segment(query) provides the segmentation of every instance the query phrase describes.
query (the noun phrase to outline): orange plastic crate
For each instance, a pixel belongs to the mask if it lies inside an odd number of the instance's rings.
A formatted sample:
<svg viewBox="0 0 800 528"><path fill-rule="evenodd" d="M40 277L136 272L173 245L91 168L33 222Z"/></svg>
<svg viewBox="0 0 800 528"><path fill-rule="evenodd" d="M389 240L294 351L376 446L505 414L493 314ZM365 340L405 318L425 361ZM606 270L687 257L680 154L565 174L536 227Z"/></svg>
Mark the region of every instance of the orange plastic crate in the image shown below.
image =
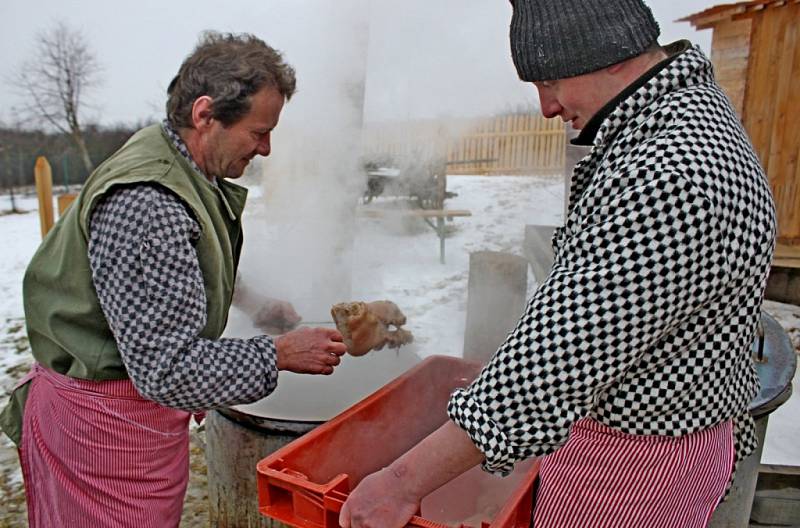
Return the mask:
<svg viewBox="0 0 800 528"><path fill-rule="evenodd" d="M480 365L447 356L432 356L331 420L260 461L257 466L259 509L262 514L299 528L338 528L338 515L349 492L366 476L388 465L445 422L448 398L455 388L466 386L479 373ZM520 463L510 476L502 478L491 475L476 467L424 498L417 516L412 519L409 526L431 528L529 528L533 502L533 487L538 471L538 459Z"/></svg>

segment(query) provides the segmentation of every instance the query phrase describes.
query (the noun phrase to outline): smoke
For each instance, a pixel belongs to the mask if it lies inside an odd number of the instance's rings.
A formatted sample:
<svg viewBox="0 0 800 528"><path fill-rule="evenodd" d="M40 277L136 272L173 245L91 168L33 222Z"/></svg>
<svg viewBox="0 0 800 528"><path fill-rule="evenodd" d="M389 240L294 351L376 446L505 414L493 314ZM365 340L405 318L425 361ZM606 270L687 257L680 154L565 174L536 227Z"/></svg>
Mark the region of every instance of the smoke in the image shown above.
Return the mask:
<svg viewBox="0 0 800 528"><path fill-rule="evenodd" d="M326 311L333 303L348 300L351 294L351 266L356 204L365 187L365 176L360 167L360 148L367 55L369 10L366 0L348 0L335 2L317 2L314 16L302 30L313 39L314 59L302 67L297 65L298 92L286 106L280 123L273 135L272 154L263 164L264 207L248 228L248 251L243 262L243 275L252 270L259 275L259 289L271 296L290 300L306 320L325 320L330 318Z"/></svg>
<svg viewBox="0 0 800 528"><path fill-rule="evenodd" d="M247 284L263 294L290 301L307 323L327 321L331 304L361 298L365 291L391 299L391 293L382 288L383 273L390 273L393 256L405 249L399 236L403 220L370 222L371 232L357 234L355 212L366 187L366 175L361 166L369 143L389 120L404 122L428 117L486 115L509 105L509 98L491 87L500 78L518 85L510 60L504 53L478 64L474 55L486 45L486 38L506 40L508 6L492 7L483 0L445 1L446 7L420 0L398 3L381 0L314 0L281 4L284 12L275 14L272 23L280 31L262 30L265 40L283 51L288 62L297 68L298 92L287 105L273 135L272 154L262 162L262 188L253 194L245 214L245 242L240 271ZM352 396L352 401L383 384L418 360L416 343L395 352L385 350L359 358L346 358L331 378L291 376L264 403L263 415L297 417L306 412L297 408L303 404L314 418L329 411L322 402L338 411ZM430 161L443 139L459 134L469 123L455 119L406 129L396 143L411 146L395 154L390 162L404 172ZM442 335L420 339L430 353L460 353L436 346ZM408 288L423 298L428 293L421 277L408 276ZM485 12L500 9L493 28L486 25ZM415 332L413 307L400 306L409 316L409 329ZM437 240L430 231L430 256L436 258ZM374 236L375 225L384 225L389 236ZM369 255L358 255L358 242L369 245ZM415 228L430 230L418 218ZM292 9L305 15L286 18ZM454 332L461 332L461 322L454 322ZM534 90L519 88L532 98ZM505 72L496 75L498 63ZM460 274L446 280L458 282ZM450 311L436 312L449 318ZM446 295L456 295L454 286Z"/></svg>
<svg viewBox="0 0 800 528"><path fill-rule="evenodd" d="M285 107L280 122L273 135L272 155L263 162L263 197L250 201L246 218L246 242L240 269L248 284L266 295L290 300L306 321L328 320L330 304L353 299L353 286L359 282L380 283L380 277L353 276L356 207L367 186L363 162L374 153L367 148L375 131L390 120L401 121L423 117L486 115L509 106L508 93L497 86L513 84L525 98L534 98L534 91L518 82L506 52L476 63L475 56L486 56L485 47L504 49L510 8L506 5L493 7L482 1L431 3L420 0L398 3L387 0L308 0L300 3L275 2L276 13L263 32L266 41L280 48L298 73L298 92ZM410 148L393 156L392 163L408 173L433 160L432 151L442 152L441 142L465 127L465 120L449 119L432 128L407 131ZM398 226L387 224L396 234Z"/></svg>

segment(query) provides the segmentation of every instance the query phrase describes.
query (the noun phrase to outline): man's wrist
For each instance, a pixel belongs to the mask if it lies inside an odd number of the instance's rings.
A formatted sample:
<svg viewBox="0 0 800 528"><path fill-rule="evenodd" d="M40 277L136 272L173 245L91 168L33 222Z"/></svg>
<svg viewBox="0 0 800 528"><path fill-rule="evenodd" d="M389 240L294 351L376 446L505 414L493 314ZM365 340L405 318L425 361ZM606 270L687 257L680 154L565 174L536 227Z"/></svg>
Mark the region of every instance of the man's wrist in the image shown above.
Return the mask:
<svg viewBox="0 0 800 528"><path fill-rule="evenodd" d="M394 487L400 491L402 496L407 500L412 501L417 501L421 500L423 493L419 490L413 474L410 468L399 459L388 466L384 468L390 476L390 480L394 483Z"/></svg>
<svg viewBox="0 0 800 528"><path fill-rule="evenodd" d="M285 370L285 365L283 361L283 351L285 347L285 343L284 342L285 338L283 335L279 335L272 338L276 353L276 367L279 371L281 370Z"/></svg>

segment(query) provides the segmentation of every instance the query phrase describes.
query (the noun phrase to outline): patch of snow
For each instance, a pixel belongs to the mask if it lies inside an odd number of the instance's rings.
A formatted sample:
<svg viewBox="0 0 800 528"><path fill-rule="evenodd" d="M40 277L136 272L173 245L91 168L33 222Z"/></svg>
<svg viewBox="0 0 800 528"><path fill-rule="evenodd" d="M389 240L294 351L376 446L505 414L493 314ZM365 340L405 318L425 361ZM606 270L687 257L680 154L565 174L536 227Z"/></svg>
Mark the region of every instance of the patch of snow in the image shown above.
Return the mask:
<svg viewBox="0 0 800 528"><path fill-rule="evenodd" d="M41 241L37 199L20 195L15 198L16 207L24 213L10 213L11 205L8 196L2 196L0 204L0 234L2 234L2 249L0 253L0 390L4 393L1 401L5 402L5 392L11 388L13 375L25 370L31 359L27 349L27 340L24 327L24 313L22 301L22 278L27 265Z"/></svg>

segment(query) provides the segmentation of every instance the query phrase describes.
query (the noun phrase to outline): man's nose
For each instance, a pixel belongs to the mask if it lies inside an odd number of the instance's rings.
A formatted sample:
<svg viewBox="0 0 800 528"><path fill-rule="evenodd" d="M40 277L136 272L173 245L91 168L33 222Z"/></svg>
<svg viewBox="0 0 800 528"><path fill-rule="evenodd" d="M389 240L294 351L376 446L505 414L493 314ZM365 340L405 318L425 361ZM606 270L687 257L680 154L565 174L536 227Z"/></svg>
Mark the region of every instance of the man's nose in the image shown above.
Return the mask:
<svg viewBox="0 0 800 528"><path fill-rule="evenodd" d="M547 118L552 118L558 116L563 109L556 97L554 97L550 90L546 88L541 88L537 86L542 114Z"/></svg>
<svg viewBox="0 0 800 528"><path fill-rule="evenodd" d="M269 155L271 151L270 137L268 135L263 139L261 139L258 143L256 151L258 154L265 157Z"/></svg>

